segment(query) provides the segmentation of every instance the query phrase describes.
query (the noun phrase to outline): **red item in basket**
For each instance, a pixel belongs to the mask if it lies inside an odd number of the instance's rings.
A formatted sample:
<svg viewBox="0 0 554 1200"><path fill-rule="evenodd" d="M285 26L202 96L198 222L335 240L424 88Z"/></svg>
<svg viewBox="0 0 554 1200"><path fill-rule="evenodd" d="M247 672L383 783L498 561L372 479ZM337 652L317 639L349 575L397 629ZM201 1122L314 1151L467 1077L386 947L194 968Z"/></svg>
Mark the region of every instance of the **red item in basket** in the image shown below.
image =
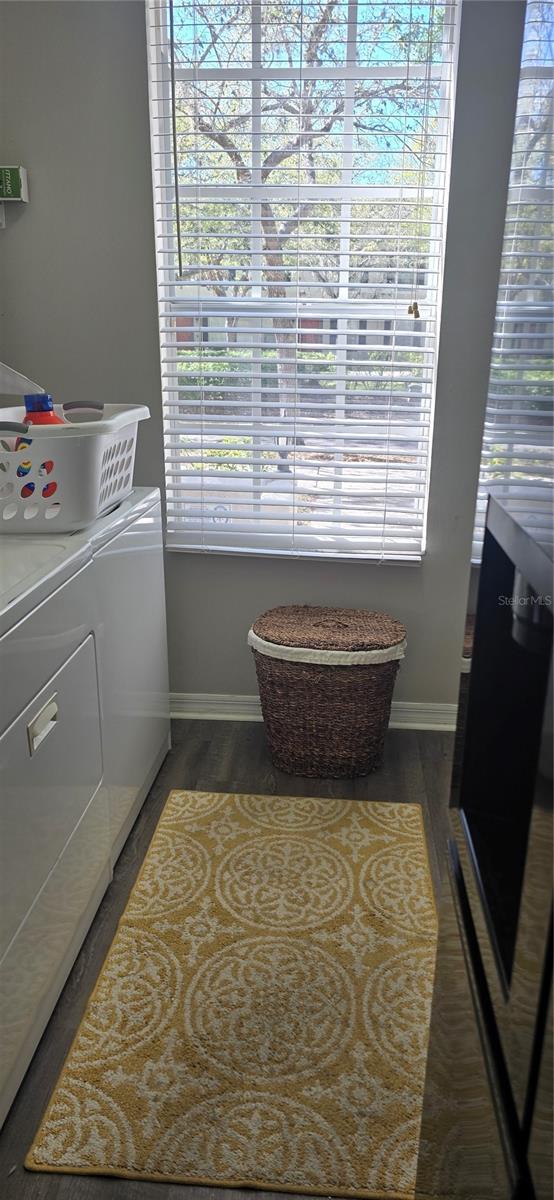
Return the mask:
<svg viewBox="0 0 554 1200"><path fill-rule="evenodd" d="M65 424L65 421L55 413L54 409L52 396L45 393L40 393L24 396L25 408L26 412L25 417L25 424L46 425L44 424L53 425Z"/></svg>

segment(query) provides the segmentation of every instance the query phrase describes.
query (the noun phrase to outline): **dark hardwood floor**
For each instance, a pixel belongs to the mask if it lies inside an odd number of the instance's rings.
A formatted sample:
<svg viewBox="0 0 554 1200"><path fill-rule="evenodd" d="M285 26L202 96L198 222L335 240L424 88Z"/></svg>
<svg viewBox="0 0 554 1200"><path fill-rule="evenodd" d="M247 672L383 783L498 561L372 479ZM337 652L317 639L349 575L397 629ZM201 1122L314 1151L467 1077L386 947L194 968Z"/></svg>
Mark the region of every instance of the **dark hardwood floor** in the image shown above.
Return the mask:
<svg viewBox="0 0 554 1200"><path fill-rule="evenodd" d="M436 889L440 886L437 851L445 835L445 813L448 796L454 735L390 730L382 769L373 775L359 780L319 780L288 776L274 769L269 759L261 723L185 721L173 723L173 746L154 784L119 859L111 882L38 1048L0 1136L0 1196L5 1200L140 1200L236 1200L258 1196L263 1200L271 1200L271 1194L193 1187L85 1176L26 1173L22 1164L81 1017L169 791L175 787L206 790L276 794L334 796L353 799L421 803L425 815L431 868Z"/></svg>

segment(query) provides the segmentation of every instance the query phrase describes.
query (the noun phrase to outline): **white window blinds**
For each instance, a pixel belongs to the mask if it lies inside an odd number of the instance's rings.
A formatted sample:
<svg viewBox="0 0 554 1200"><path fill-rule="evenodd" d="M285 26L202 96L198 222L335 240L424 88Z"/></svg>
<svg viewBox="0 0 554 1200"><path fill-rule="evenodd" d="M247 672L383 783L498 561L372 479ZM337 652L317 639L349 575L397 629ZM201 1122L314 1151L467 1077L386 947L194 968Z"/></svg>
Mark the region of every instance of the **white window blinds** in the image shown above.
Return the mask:
<svg viewBox="0 0 554 1200"><path fill-rule="evenodd" d="M210 0L147 0L151 113L166 465L168 544L192 549L406 558L419 558L424 548L451 103L454 5L427 0L237 0L231 4Z"/></svg>
<svg viewBox="0 0 554 1200"><path fill-rule="evenodd" d="M538 539L551 528L554 397L552 385L552 341L554 329L552 212L554 175L552 159L552 137L554 121L554 6L551 0L528 0L513 146L483 445L473 550L473 559L480 559L487 499L490 493L509 507L515 518L536 531Z"/></svg>

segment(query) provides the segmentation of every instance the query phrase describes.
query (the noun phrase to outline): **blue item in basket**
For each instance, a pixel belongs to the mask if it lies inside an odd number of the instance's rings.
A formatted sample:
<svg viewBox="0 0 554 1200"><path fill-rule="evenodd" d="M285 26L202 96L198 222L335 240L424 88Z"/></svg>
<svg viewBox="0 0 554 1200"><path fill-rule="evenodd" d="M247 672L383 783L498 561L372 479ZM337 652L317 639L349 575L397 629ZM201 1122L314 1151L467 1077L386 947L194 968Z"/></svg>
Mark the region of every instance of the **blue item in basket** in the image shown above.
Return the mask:
<svg viewBox="0 0 554 1200"><path fill-rule="evenodd" d="M51 425L64 424L63 419L56 414L54 408L53 399L51 395L44 393L38 393L36 394L25 394L24 399L26 413L25 414L26 423L30 424Z"/></svg>

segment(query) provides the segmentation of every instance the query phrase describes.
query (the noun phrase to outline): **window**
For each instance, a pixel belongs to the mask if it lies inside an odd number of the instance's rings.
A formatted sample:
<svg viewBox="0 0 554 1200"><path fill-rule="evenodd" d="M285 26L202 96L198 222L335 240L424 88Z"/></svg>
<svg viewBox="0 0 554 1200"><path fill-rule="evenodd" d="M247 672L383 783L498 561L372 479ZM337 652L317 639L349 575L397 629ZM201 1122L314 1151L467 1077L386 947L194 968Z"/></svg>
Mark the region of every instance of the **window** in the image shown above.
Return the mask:
<svg viewBox="0 0 554 1200"><path fill-rule="evenodd" d="M418 559L424 548L451 109L454 5L425 0L236 0L232 4L213 0L148 0L149 61L169 546L268 553Z"/></svg>
<svg viewBox="0 0 554 1200"><path fill-rule="evenodd" d="M538 538L552 526L552 447L554 412L552 381L552 344L554 331L552 214L554 175L551 155L554 120L553 46L554 26L551 0L528 0L504 235L474 537L473 558L480 560L488 493L508 505L514 516L535 529Z"/></svg>

